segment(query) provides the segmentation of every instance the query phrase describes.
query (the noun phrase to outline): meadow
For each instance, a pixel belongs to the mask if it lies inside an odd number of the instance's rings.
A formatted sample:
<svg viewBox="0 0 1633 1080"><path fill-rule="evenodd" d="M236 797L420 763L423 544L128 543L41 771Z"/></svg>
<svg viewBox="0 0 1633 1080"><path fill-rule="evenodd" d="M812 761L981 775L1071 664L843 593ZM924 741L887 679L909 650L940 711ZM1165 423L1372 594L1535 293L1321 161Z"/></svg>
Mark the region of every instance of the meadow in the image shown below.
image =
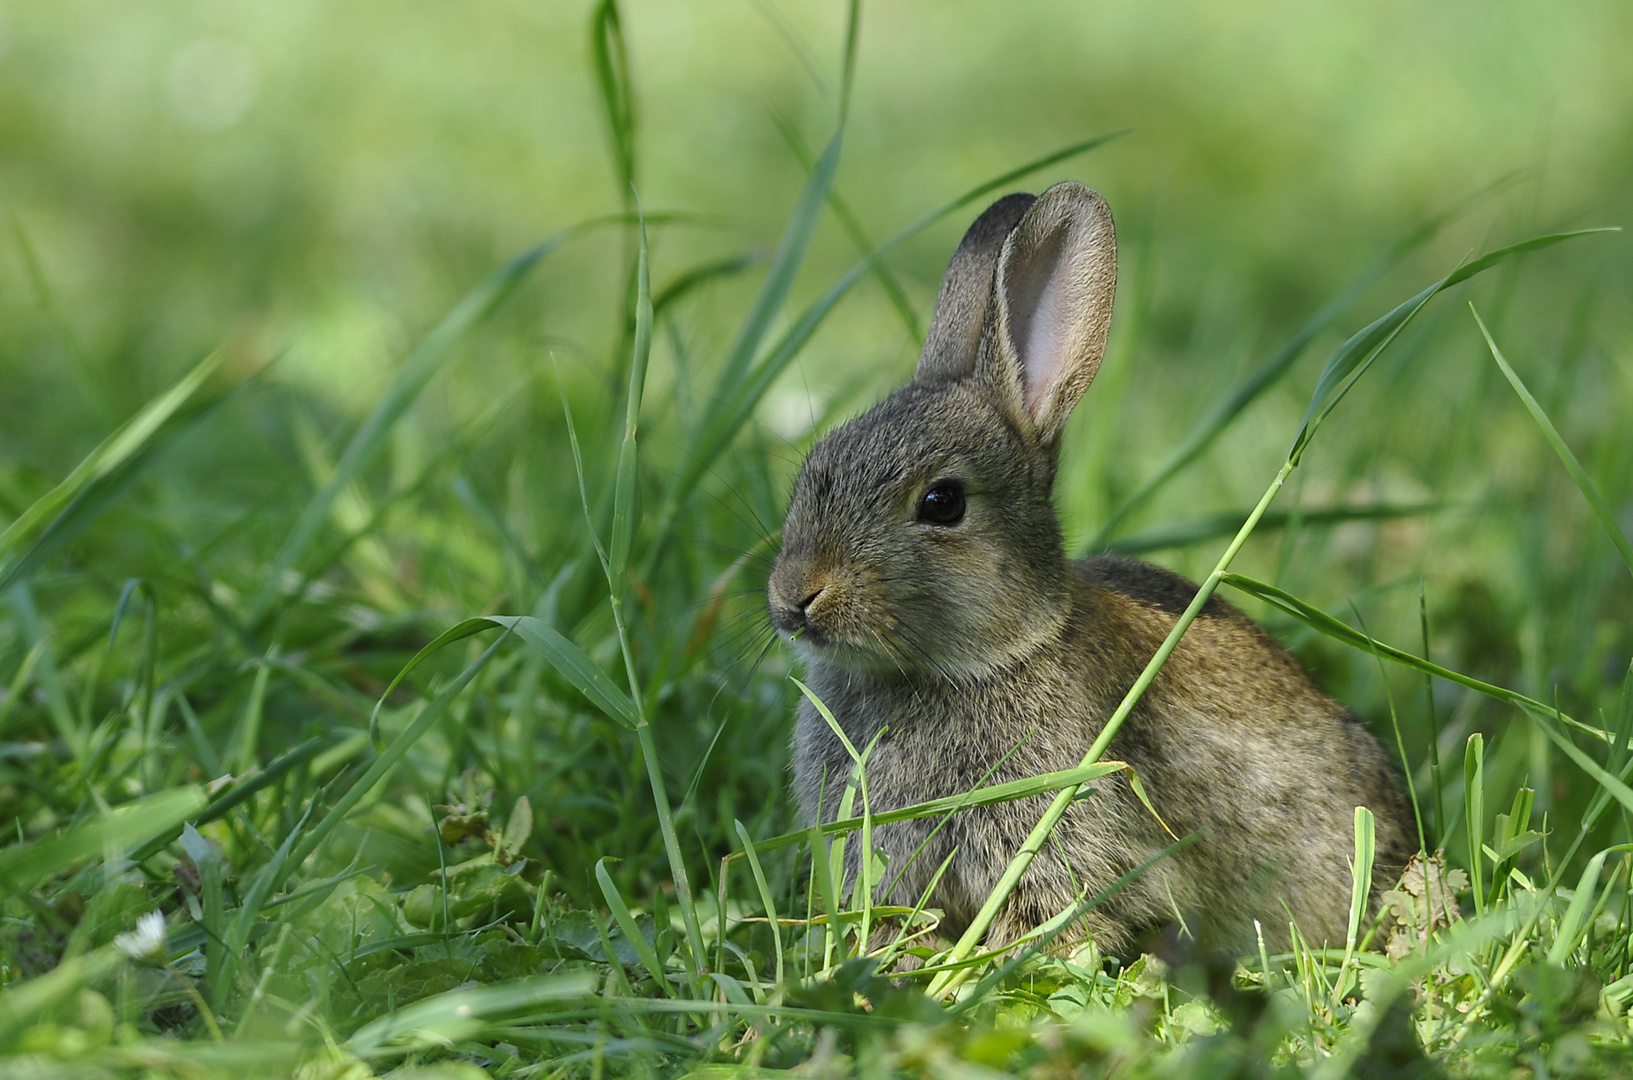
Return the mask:
<svg viewBox="0 0 1633 1080"><path fill-rule="evenodd" d="M1633 249L1620 227L1633 215L1633 16L1616 3L1395 5L750 3L123 5L0 6L0 1075L21 1077L1134 1076L1614 1076L1633 1068ZM1104 191L1118 219L1122 270L1108 358L1067 432L1056 500L1072 552L1122 551L1178 570L1259 620L1377 734L1410 781L1422 855L1375 915L1358 902L1347 939L1217 962L1172 947L1119 967L1092 947L1050 949L1073 910L1018 952L937 938L934 910L876 908L837 875L841 845L870 844L871 812L817 835L794 812L787 768L799 664L769 629L763 591L792 477L818 434L878 400L912 371L945 262L969 220L997 195L1070 178ZM1089 762L972 800L1087 797L1110 766ZM1369 821L1357 816L1354 897L1368 895ZM885 956L864 954L879 923L900 928ZM912 949L924 966L897 980L887 965Z"/></svg>

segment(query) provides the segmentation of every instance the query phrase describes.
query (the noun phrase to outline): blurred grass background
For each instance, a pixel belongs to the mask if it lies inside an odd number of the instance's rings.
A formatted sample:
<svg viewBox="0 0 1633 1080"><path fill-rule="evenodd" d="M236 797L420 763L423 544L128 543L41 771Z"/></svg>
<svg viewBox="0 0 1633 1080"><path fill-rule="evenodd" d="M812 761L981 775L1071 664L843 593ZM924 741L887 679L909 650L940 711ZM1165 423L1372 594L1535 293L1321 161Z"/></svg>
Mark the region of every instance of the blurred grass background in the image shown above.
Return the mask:
<svg viewBox="0 0 1633 1080"><path fill-rule="evenodd" d="M478 280L544 236L625 207L592 70L587 3L110 3L0 3L0 358L0 524L8 523L205 351L223 349L220 388L251 380L152 468L0 614L0 686L11 684L45 626L87 730L141 680L137 635L101 657L125 582L147 580L158 595L158 633L228 771L238 772L311 734L361 731L374 699L414 650L457 619L482 612L554 612L604 667L616 668L608 616L583 572L590 560L555 371L581 424L592 491L610 491L626 352L627 229L603 228L569 241L468 341L392 431L387 454L335 505L305 608L268 628L245 618L280 544L412 348ZM1078 139L1128 128L1124 138L1027 180L1030 191L1070 176L1104 191L1120 221L1123 269L1110 359L1070 431L1058 497L1072 544L1084 545L1208 409L1379 255L1437 213L1487 193L1361 297L1207 453L1117 527L1124 536L1251 505L1282 460L1325 351L1463 258L1527 235L1633 219L1633 7L1600 4L868 3L837 191L874 244L982 180ZM1435 303L1324 428L1283 507L1435 506L1433 513L1255 535L1241 565L1409 650L1420 647L1418 589L1424 583L1435 659L1597 722L1610 715L1633 644L1630 581L1557 461L1491 362L1464 304L1473 299L1624 525L1633 532L1633 258L1614 236L1528 256ZM765 655L756 570L729 571L776 529L789 476L819 423L863 408L908 376L919 343L889 294L871 278L852 293L763 401L732 458L712 471L661 581L646 581L637 636L664 719L658 735L688 838L718 858L739 816L763 833L789 826L782 769L791 705L780 648ZM651 228L654 290L660 294L695 267L772 250L838 110L842 4L738 1L622 5L637 119L634 176ZM499 695L426 751L418 809L371 808L372 856L407 880L438 865L422 836L433 798L467 765L510 796L527 792L553 816L535 839L570 894L597 904L586 867L607 853L646 891L666 873L629 740L564 692L539 712ZM679 469L683 433L759 286L763 263L691 292L659 322L642 437L649 496ZM1529 781L1543 810L1585 801L1540 735L1497 706L1442 685L1435 691L1445 754L1476 729L1496 740L1487 780L1501 790ZM1373 660L1268 619L1333 692L1385 732L1391 705ZM920 327L972 206L905 244L888 265ZM50 828L81 797L7 765L0 808L22 836ZM826 213L791 295L798 312L860 257L853 237ZM1430 726L1421 679L1389 673L1413 769L1425 778ZM50 739L48 683L10 711L8 740ZM125 794L204 775L181 754L120 778ZM1146 557L1200 575L1223 540L1150 549Z"/></svg>

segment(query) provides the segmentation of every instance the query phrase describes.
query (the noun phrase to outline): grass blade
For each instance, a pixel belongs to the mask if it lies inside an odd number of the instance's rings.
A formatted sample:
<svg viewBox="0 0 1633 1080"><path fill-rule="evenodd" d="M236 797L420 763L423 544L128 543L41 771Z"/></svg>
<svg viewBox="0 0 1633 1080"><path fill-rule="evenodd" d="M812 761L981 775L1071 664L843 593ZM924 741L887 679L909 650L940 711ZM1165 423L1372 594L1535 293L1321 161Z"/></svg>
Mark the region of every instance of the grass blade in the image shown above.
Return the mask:
<svg viewBox="0 0 1633 1080"><path fill-rule="evenodd" d="M1257 597L1319 632L1363 651L1375 650L1381 656L1409 668L1462 686L1521 709L1532 715L1557 715L1550 707L1517 692L1487 683L1431 662L1372 638L1338 619L1273 585L1234 573L1225 573L1222 582L1250 595ZM1557 714L1566 725L1602 740L1611 741L1612 733L1583 723L1563 714Z"/></svg>
<svg viewBox="0 0 1633 1080"><path fill-rule="evenodd" d="M1470 308L1494 360L1524 405L1590 506L1629 570L1633 574L1633 547L1604 502L1597 488L1537 401L1500 351L1484 322L1471 303Z"/></svg>
<svg viewBox="0 0 1633 1080"><path fill-rule="evenodd" d="M1073 906L1027 935L1038 934L1027 946L1010 957L1006 963L990 972L961 1000L951 1006L949 1012L956 1016L986 1004L989 993L1023 965L1046 950L1050 944L1080 918L1098 907L1161 862L1173 857L1200 839L1201 833L1193 832L1177 840L1135 866L1098 893Z"/></svg>
<svg viewBox="0 0 1633 1080"><path fill-rule="evenodd" d="M1389 248L1344 289L1315 312L1301 327L1194 424L1191 430L1149 478L1110 515L1085 548L1091 551L1104 543L1117 527L1208 448L1249 406L1286 374L1308 346L1331 326L1362 294L1416 249L1433 237L1447 221L1462 211L1460 207L1437 216Z"/></svg>
<svg viewBox="0 0 1633 1080"><path fill-rule="evenodd" d="M847 751L853 762L855 783L860 793L862 804L862 813L859 840L861 848L858 864L858 873L852 897L861 896L862 919L859 940L865 946L871 929L874 885L871 875L874 853L872 841L873 818L871 812L867 785L866 762L874 746L885 733L883 728L874 737L866 752L859 753L829 709L812 690L799 679L790 677L802 694L816 709Z"/></svg>
<svg viewBox="0 0 1633 1080"><path fill-rule="evenodd" d="M1313 314L1310 319L1248 375L1227 396L1196 422L1191 431L1155 472L1106 519L1084 550L1092 550L1104 543L1118 525L1203 452L1255 400L1280 379L1315 338L1325 331L1356 299L1415 250L1434 237L1447 224L1487 197L1510 185L1515 178L1511 174L1485 187L1420 225L1381 254L1357 278Z"/></svg>
<svg viewBox="0 0 1633 1080"><path fill-rule="evenodd" d="M1104 542L1098 549L1118 554L1132 555L1187 546L1234 535L1246 521L1251 510L1238 510L1172 521ZM1301 509L1295 513L1287 511L1267 511L1260 520L1257 531L1275 530L1287 527L1296 517L1301 526L1334 525L1357 521L1387 521L1432 514L1444 508L1443 502L1404 505L1386 504L1366 506Z"/></svg>
<svg viewBox="0 0 1633 1080"><path fill-rule="evenodd" d="M602 0L595 9L591 21L591 49L596 75L596 83L611 142L619 189L623 194L625 205L629 205L635 177L635 110L628 54L622 27L621 15L616 0Z"/></svg>
<svg viewBox="0 0 1633 1080"><path fill-rule="evenodd" d="M861 256L870 261L873 274L913 341L922 344L924 332L908 298L895 276L883 260L873 258L874 247L862 224L835 186L830 186L828 204ZM789 148L809 175L815 168L816 164L795 126L779 113L773 113L773 119Z"/></svg>
<svg viewBox="0 0 1633 1080"><path fill-rule="evenodd" d="M1354 334L1332 354L1323 370L1288 454L1296 462L1309 442L1315 430L1376 358L1435 295L1513 257L1578 237L1620 230L1613 228L1596 228L1538 236L1497 250L1462 265Z"/></svg>
<svg viewBox="0 0 1633 1080"><path fill-rule="evenodd" d="M589 999L595 992L595 976L587 972L528 978L513 982L453 990L412 1004L373 1021L358 1029L344 1045L350 1053L366 1058L431 1049L439 1050L475 1037L496 1017L524 1013L561 1002Z"/></svg>
<svg viewBox="0 0 1633 1080"><path fill-rule="evenodd" d="M329 479L307 504L264 577L262 587L252 606L249 622L254 623L266 614L288 571L293 569L313 541L340 493L356 480L383 447L394 426L413 403L465 335L501 304L519 285L538 262L579 230L572 228L546 240L508 262L469 292L411 353L384 396L348 444Z"/></svg>
<svg viewBox="0 0 1633 1080"><path fill-rule="evenodd" d="M642 222L638 238L637 293L634 344L627 399L625 426L617 466L608 573L613 588L617 588L627 565L635 522L638 487L638 464L637 431L651 344L652 305L646 231Z"/></svg>
<svg viewBox="0 0 1633 1080"><path fill-rule="evenodd" d="M1633 789L1616 776L1612 775L1585 753L1574 745L1563 733L1555 729L1549 718L1559 715L1553 710L1538 709L1534 711L1528 710L1537 726L1553 743L1627 810L1633 811Z"/></svg>
<svg viewBox="0 0 1633 1080"><path fill-rule="evenodd" d="M231 395L195 402L190 399L218 362L213 353L98 447L62 483L34 504L0 537L0 593L25 580L83 532L176 440L194 428ZM23 547L31 531L39 528L37 535ZM6 551L15 552L11 558L3 557ZM38 528L49 515L49 522Z"/></svg>
<svg viewBox="0 0 1633 1080"><path fill-rule="evenodd" d="M943 815L970 807L993 805L1080 786L1127 768L1125 763L1118 761L1102 761L1070 769L1041 774L1025 779L976 788L961 794L937 798L909 806L870 814L874 826ZM859 830L864 822L862 817L845 817L810 829L782 834L755 842L758 851L776 850L807 842L814 831L818 836L831 837Z"/></svg>
<svg viewBox="0 0 1633 1080"><path fill-rule="evenodd" d="M378 699L371 718L370 729L376 744L380 744L378 722L380 709L393 691L426 659L447 645L491 628L500 628L515 634L535 649L566 680L611 718L633 729L636 723L635 706L627 695L572 641L534 616L495 616L470 618L447 630L421 649L399 672Z"/></svg>
<svg viewBox="0 0 1633 1080"><path fill-rule="evenodd" d="M250 776L239 778L214 794L207 805L191 820L193 828L219 819L289 773L292 769L316 756L330 742L322 737L314 737L281 755ZM163 838L155 838L135 850L132 857L137 861L145 860L163 846Z"/></svg>
<svg viewBox="0 0 1633 1080"><path fill-rule="evenodd" d="M785 975L784 951L777 908L759 860L755 846L742 822L734 819L733 823L750 867L772 933L775 958L775 979L777 987L783 986Z"/></svg>
<svg viewBox="0 0 1633 1080"><path fill-rule="evenodd" d="M169 833L205 806L207 801L203 790L193 785L171 789L135 802L119 806L69 829L62 835L11 846L0 851L0 888L24 894L46 879L82 860L113 852L125 852L154 837Z"/></svg>
<svg viewBox="0 0 1633 1080"><path fill-rule="evenodd" d="M167 389L158 395L105 439L60 483L26 510L0 536L0 559L4 559L26 538L96 481L109 475L139 452L191 398L220 364L220 354L213 352L203 358ZM6 584L0 583L1 592Z"/></svg>
<svg viewBox="0 0 1633 1080"><path fill-rule="evenodd" d="M667 996L672 996L672 989L652 945L641 932L638 924L605 867L606 859L602 857L595 865L595 873L600 888L620 928L659 989ZM616 962L615 956L609 956L609 961Z"/></svg>
<svg viewBox="0 0 1633 1080"><path fill-rule="evenodd" d="M732 277L744 272L764 261L766 257L763 252L750 252L699 265L680 274L652 297L654 318L693 292L714 281Z"/></svg>
<svg viewBox="0 0 1633 1080"><path fill-rule="evenodd" d="M1366 913L1372 892L1372 876L1376 849L1375 820L1370 810L1364 806L1355 806L1354 811L1354 857L1351 865L1352 885L1352 898L1346 934L1345 953L1335 980L1332 1001L1335 1006L1342 1001L1347 988L1347 976L1355 954L1361 923Z"/></svg>
<svg viewBox="0 0 1633 1080"><path fill-rule="evenodd" d="M205 986L212 991L218 1009L222 994L221 976L225 963L225 911L221 860L214 849L192 824L184 826L179 842L199 873L199 890L204 918L203 925L207 938L205 949L206 962Z"/></svg>
<svg viewBox="0 0 1633 1080"><path fill-rule="evenodd" d="M1484 765L1483 734L1475 733L1469 737L1466 747L1464 774L1465 821L1469 851L1469 866L1473 892L1478 912L1483 915L1485 908L1485 890L1483 882L1483 835L1484 817L1483 802L1484 788L1483 771Z"/></svg>
<svg viewBox="0 0 1633 1080"><path fill-rule="evenodd" d="M723 397L742 382L773 319L781 308L804 257L837 168L842 145L842 129L835 132L804 185L775 253L768 275L726 361L717 385L717 393Z"/></svg>
<svg viewBox="0 0 1633 1080"><path fill-rule="evenodd" d="M679 844L660 759L648 719L629 630L624 616L624 572L633 535L633 501L637 493L636 430L650 344L651 306L644 228L641 232L635 343L624 435L615 494L615 534L612 553L604 552L595 534L594 522L590 512L583 465L564 390L563 402L586 525L605 574L610 607L629 688L627 717L634 728L645 764L660 830L687 936L686 965L693 997L701 995L701 979L705 958L703 940L687 869ZM545 655L563 674L579 676L574 684L600 693L598 704L623 706L604 691L611 682L575 648L560 657L571 664L565 671L552 651ZM559 635L553 640L544 635L546 645L571 645Z"/></svg>
<svg viewBox="0 0 1633 1080"><path fill-rule="evenodd" d="M438 722L459 695L486 666L509 635L508 633L499 638L474 660L415 717L402 734L389 744L365 772L329 810L288 858L288 867L298 868L323 842L358 802L383 781L400 762L410 748Z"/></svg>
<svg viewBox="0 0 1633 1080"><path fill-rule="evenodd" d="M1617 849L1613 848L1596 853L1584 869L1575 892L1556 930L1555 939L1548 953L1548 962L1557 966L1563 966L1586 929L1584 925L1606 857Z"/></svg>

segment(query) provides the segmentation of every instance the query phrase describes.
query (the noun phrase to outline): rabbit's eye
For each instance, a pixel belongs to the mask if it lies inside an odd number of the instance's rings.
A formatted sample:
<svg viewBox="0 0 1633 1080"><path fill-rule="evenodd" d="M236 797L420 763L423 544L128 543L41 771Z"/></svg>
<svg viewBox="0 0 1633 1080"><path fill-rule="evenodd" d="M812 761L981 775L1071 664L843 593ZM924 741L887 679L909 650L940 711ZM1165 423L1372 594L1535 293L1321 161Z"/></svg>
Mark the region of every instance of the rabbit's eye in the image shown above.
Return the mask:
<svg viewBox="0 0 1633 1080"><path fill-rule="evenodd" d="M964 517L966 506L965 494L962 484L955 481L944 481L931 486L921 497L918 508L918 520L940 525L955 525Z"/></svg>

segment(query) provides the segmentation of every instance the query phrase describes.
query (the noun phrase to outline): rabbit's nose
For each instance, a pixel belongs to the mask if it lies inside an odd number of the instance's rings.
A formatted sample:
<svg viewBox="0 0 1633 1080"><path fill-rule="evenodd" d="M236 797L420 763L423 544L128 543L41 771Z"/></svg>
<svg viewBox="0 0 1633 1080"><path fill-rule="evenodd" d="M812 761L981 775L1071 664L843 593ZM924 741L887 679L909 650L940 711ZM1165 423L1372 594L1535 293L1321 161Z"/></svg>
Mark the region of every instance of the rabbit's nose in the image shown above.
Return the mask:
<svg viewBox="0 0 1633 1080"><path fill-rule="evenodd" d="M774 579L770 591L772 621L777 628L786 633L796 633L808 629L810 608L826 592L826 586L807 581L794 584L794 590L785 591L788 585L780 586ZM804 592L809 592L801 599L793 600L786 597L799 596Z"/></svg>

